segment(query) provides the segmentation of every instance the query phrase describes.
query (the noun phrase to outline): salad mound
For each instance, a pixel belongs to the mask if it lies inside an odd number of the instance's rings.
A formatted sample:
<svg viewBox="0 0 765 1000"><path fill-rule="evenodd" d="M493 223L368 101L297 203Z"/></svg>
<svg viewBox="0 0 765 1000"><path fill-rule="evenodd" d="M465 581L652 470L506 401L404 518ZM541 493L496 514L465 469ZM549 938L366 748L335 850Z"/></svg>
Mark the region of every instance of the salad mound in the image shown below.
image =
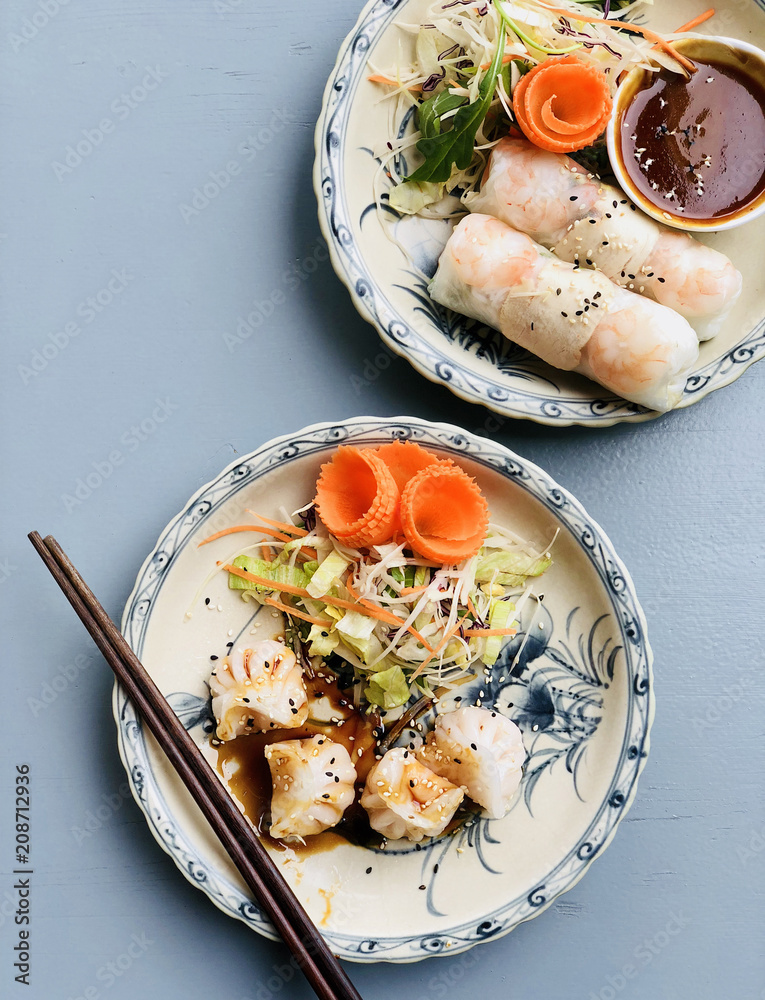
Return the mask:
<svg viewBox="0 0 765 1000"><path fill-rule="evenodd" d="M257 521L219 531L201 544L230 533L248 531L264 536L222 567L229 575L229 587L248 599L283 612L289 621L288 633L300 661L326 664L340 679L343 688L353 688L354 705L399 714L412 697L432 699L472 679L479 664L487 668L496 662L504 643L517 633L516 617L534 590L529 582L552 564L549 550L536 551L511 531L489 521L489 507L477 483L454 461L441 458L413 443L394 442L374 450L342 445L321 468L315 501L283 522L256 513Z"/></svg>

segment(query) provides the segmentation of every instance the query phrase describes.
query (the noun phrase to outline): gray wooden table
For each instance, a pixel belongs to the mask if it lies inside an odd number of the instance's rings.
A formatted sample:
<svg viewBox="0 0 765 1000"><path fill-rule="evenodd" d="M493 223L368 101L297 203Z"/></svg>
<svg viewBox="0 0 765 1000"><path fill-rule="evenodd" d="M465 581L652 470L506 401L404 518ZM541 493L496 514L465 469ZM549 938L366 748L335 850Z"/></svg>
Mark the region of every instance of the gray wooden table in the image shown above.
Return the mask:
<svg viewBox="0 0 765 1000"><path fill-rule="evenodd" d="M125 787L110 709L111 678L24 538L31 528L56 534L115 618L157 533L193 491L234 458L276 435L318 420L410 412L483 432L488 414L423 381L402 359L372 371L381 343L360 317L324 257L311 182L312 134L324 82L358 8L347 0L280 5L248 0L84 0L8 0L2 9L2 285L3 289L2 462L5 501L0 548L4 729L0 775L0 996L40 999L206 997L229 1000L308 997L308 988L286 968L287 952L227 918L185 880L155 843ZM699 405L649 424L590 431L505 422L493 436L547 469L579 498L609 534L632 572L646 611L655 658L657 710L651 755L635 803L611 847L576 887L539 918L463 957L351 970L365 998L511 997L515 1000L689 1000L764 998L763 895L765 860L763 669L765 364ZM32 795L31 987L14 983L15 916L12 797L17 762L30 764ZM248 333L244 318L258 306L272 315Z"/></svg>

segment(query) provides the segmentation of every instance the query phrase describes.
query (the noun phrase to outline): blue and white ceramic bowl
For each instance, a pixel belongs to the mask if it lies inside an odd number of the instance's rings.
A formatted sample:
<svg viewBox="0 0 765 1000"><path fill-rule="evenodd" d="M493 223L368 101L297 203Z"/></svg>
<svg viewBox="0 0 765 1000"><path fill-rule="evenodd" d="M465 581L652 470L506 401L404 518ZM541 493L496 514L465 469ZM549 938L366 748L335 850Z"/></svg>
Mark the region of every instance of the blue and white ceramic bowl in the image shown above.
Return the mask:
<svg viewBox="0 0 765 1000"><path fill-rule="evenodd" d="M449 233L449 224L375 211L374 186L386 140L407 126L393 118L391 102L382 100L384 89L367 81L370 58L377 68L395 66L400 52L405 62L414 37L399 30L395 22L422 23L431 0L370 0L342 47L328 81L315 135L314 185L318 201L320 222L337 275L345 283L360 314L375 326L386 344L430 380L447 386L461 398L482 404L506 416L531 419L545 424L600 426L652 418L658 414L617 397L581 376L554 369L505 340L500 334L442 308L428 297L427 285ZM700 237L729 256L744 276L744 291L722 333L702 345L698 365L689 377L679 407L688 406L739 377L751 363L765 355L765 275L759 261L765 234L765 216L737 230ZM765 48L765 17L762 0L721 0L715 16L699 32L723 33ZM700 13L696 0L646 7L649 26L666 33Z"/></svg>
<svg viewBox="0 0 765 1000"><path fill-rule="evenodd" d="M312 499L319 467L340 443L373 445L408 438L455 460L475 476L490 504L493 518L543 548L558 534L552 549L554 563L540 581L544 597L536 614L522 616L521 635L509 643L492 674L473 685L521 727L529 756L521 788L510 813L501 820L481 819L451 835L417 847L406 842L379 852L348 844L298 859L289 849L276 855L287 878L338 956L351 960L409 962L437 954L454 954L501 935L542 912L561 893L571 888L610 842L633 797L648 750L653 706L651 659L642 612L630 578L607 537L576 500L544 472L500 445L452 426L408 418L363 418L341 423L315 425L268 443L235 463L197 493L165 529L141 569L123 615L123 632L210 761L215 761L207 689L211 655L225 654L227 642L244 641L252 629L261 637L281 629L281 619L259 608L260 627L253 628L253 606L227 588L226 574L215 573L215 560L231 558L242 544L230 535L200 549L196 543L218 529L248 520L247 507L272 515L297 509ZM269 938L275 936L189 796L141 724L123 690L116 685L113 701L120 751L135 796L156 839L190 881L200 887L218 907ZM525 637L525 645L513 669L508 669Z"/></svg>

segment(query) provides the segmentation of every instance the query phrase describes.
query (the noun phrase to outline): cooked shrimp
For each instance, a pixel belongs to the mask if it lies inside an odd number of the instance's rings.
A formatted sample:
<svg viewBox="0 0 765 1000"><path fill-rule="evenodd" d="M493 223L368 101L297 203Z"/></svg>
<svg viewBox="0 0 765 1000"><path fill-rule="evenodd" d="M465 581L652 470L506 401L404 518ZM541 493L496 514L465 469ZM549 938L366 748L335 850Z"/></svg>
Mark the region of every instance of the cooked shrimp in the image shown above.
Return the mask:
<svg viewBox="0 0 765 1000"><path fill-rule="evenodd" d="M538 251L524 234L513 231L496 219L480 215L472 215L466 217L455 230L450 241L450 250L459 277L465 284L489 292L501 288L515 287L534 275L539 266Z"/></svg>
<svg viewBox="0 0 765 1000"><path fill-rule="evenodd" d="M521 781L522 767L527 755L523 743L521 731L515 723L495 711L473 706L467 706L439 716L426 744L417 752L418 759L460 787L493 818L500 818L506 814Z"/></svg>
<svg viewBox="0 0 765 1000"><path fill-rule="evenodd" d="M316 736L310 738L272 743L264 749L272 777L271 820L270 833L272 837L288 840L317 834L337 824L354 799L356 772L346 748L324 736Z"/></svg>
<svg viewBox="0 0 765 1000"><path fill-rule="evenodd" d="M263 640L250 648L234 650L213 668L209 683L212 696L212 708L216 723L217 739L227 741L247 733L274 728L294 728L302 725L308 717L307 696L300 667L293 652L282 643L272 640Z"/></svg>
<svg viewBox="0 0 765 1000"><path fill-rule="evenodd" d="M599 268L611 280L671 308L693 322L699 339L708 339L718 331L741 290L741 275L725 256L688 236L669 229L639 212L619 188L594 179L569 157L542 150L524 140L502 140L494 149L480 192L466 196L465 205L473 212L487 213L530 236L565 261Z"/></svg>
<svg viewBox="0 0 765 1000"><path fill-rule="evenodd" d="M428 767L419 762L412 751L399 747L389 751L369 772L361 801L368 814L370 825L388 839L400 839L404 837L416 843L426 837L434 837L443 832L464 797L463 792L449 781L440 777Z"/></svg>
<svg viewBox="0 0 765 1000"><path fill-rule="evenodd" d="M723 254L692 239L688 234L666 231L660 236L651 252L643 270L651 273L651 292L657 300L679 312L687 318L707 317L728 308L739 296L743 277Z"/></svg>
<svg viewBox="0 0 765 1000"><path fill-rule="evenodd" d="M601 318L590 339L583 354L583 370L616 393L652 409L665 410L676 404L682 395L687 373L698 354L698 343L695 335L684 319L652 302L622 290L614 299L611 309ZM661 309L658 323L651 314Z"/></svg>
<svg viewBox="0 0 765 1000"><path fill-rule="evenodd" d="M466 196L465 203L470 210L495 215L511 226L542 242L555 242L566 230L569 225L588 214L598 198L598 182L590 179L585 169L568 157L543 150L525 140L503 139L493 148L489 172L479 193ZM497 211L497 204L501 205L501 212Z"/></svg>

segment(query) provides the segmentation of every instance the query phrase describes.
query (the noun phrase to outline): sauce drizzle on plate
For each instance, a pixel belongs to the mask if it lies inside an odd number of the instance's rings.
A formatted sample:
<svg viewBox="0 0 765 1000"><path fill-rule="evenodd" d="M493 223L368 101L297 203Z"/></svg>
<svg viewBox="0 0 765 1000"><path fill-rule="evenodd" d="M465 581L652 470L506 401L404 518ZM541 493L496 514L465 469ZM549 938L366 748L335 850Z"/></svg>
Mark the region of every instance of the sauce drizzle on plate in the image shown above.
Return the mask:
<svg viewBox="0 0 765 1000"><path fill-rule="evenodd" d="M217 769L238 801L260 837L272 847L304 855L328 850L343 842L379 846L382 838L370 829L366 814L359 802L360 790L375 759L378 737L382 731L377 713L364 714L353 707L351 690L341 689L333 672L326 669L304 674L309 706L309 718L303 727L248 734L227 742L217 744ZM267 744L310 737L319 734L346 746L358 775L356 800L347 810L338 825L317 835L287 844L269 836L270 806L272 781L264 751ZM342 725L331 722L332 718L337 719Z"/></svg>

